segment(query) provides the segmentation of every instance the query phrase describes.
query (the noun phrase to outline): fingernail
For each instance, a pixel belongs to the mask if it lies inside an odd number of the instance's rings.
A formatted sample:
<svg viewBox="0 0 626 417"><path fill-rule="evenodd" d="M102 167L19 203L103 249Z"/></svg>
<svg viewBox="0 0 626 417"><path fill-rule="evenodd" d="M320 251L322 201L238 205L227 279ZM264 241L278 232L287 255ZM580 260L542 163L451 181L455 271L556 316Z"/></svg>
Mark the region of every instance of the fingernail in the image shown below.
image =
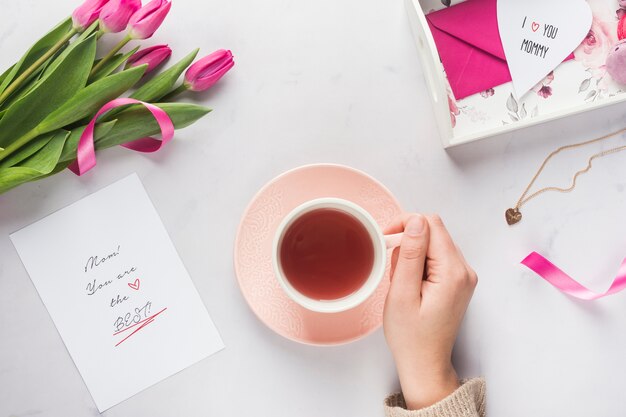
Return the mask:
<svg viewBox="0 0 626 417"><path fill-rule="evenodd" d="M405 233L410 236L417 236L422 233L424 229L424 225L425 221L424 217L421 215L414 215L409 221L405 229Z"/></svg>

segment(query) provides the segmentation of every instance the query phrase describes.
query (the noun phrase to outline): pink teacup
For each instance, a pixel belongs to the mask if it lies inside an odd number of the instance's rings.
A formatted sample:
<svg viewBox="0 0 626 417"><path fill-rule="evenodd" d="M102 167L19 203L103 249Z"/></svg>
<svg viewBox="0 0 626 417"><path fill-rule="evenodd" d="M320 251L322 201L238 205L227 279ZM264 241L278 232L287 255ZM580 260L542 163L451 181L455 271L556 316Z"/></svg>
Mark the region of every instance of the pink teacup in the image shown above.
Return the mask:
<svg viewBox="0 0 626 417"><path fill-rule="evenodd" d="M274 237L272 251L272 261L275 275L280 285L290 299L309 310L321 313L336 313L352 309L362 303L370 297L379 285L385 274L387 259L387 249L399 246L402 234L389 235L385 236L376 221L365 209L350 201L338 198L318 198L304 203L297 207L284 217L277 229ZM305 214L319 209L330 209L337 210L350 215L360 223L365 228L374 247L373 265L368 277L356 291L349 295L336 299L314 299L297 290L290 282L283 269L280 258L280 249L286 232L295 221Z"/></svg>

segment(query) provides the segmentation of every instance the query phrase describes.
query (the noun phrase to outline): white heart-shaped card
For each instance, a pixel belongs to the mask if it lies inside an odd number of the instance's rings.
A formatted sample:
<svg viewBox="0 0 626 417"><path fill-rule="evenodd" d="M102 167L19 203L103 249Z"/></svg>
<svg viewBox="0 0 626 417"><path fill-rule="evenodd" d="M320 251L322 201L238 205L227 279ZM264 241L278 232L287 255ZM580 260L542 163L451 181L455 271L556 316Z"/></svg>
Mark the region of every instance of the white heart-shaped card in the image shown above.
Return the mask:
<svg viewBox="0 0 626 417"><path fill-rule="evenodd" d="M515 91L519 99L566 59L579 45L587 35L592 23L592 12L586 0L497 0L498 26Z"/></svg>

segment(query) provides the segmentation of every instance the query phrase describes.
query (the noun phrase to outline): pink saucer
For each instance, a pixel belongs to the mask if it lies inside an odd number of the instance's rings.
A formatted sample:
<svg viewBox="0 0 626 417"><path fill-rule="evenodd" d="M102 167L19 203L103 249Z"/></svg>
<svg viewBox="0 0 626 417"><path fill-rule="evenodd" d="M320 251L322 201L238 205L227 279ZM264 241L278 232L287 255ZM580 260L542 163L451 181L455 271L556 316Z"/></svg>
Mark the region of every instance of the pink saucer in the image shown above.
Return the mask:
<svg viewBox="0 0 626 417"><path fill-rule="evenodd" d="M344 166L328 164L317 164L296 168L277 177L264 186L252 200L242 218L235 241L234 258L235 271L242 293L253 311L263 323L279 334L293 341L314 345L334 345L352 342L368 335L381 326L385 299L389 285L389 267L385 277L375 292L368 300L357 307L345 312L331 314L310 312L288 298L281 288L273 272L271 257L272 243L276 229L285 215L301 204L312 199L324 197L336 197L350 200L367 210L383 228L402 212L400 205L387 188L373 178L358 170Z"/></svg>

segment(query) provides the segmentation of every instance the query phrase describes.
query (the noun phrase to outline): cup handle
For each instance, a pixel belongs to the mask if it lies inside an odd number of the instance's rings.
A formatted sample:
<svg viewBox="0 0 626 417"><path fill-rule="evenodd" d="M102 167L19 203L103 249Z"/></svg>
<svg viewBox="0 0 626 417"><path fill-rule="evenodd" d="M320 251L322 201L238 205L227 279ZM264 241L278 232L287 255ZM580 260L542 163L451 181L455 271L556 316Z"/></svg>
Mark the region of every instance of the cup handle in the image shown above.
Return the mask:
<svg viewBox="0 0 626 417"><path fill-rule="evenodd" d="M393 249L399 246L400 246L403 234L404 233L398 233L396 234L384 235L384 239L386 244L387 249Z"/></svg>

